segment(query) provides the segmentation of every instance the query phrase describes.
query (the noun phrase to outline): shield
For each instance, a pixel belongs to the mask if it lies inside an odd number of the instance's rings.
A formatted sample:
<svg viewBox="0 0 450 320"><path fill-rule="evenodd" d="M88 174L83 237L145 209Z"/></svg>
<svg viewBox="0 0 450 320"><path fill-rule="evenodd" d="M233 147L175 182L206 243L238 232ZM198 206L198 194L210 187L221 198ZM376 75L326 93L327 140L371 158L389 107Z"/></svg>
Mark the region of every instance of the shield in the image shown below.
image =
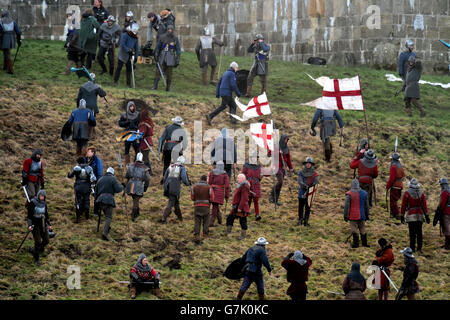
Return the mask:
<svg viewBox="0 0 450 320"><path fill-rule="evenodd" d="M64 125L61 131L61 138L64 142L65 141L71 140L72 136L72 125L71 125L68 120Z"/></svg>
<svg viewBox="0 0 450 320"><path fill-rule="evenodd" d="M245 269L245 262L243 262L241 258L239 258L235 260L228 266L223 274L226 278L233 280L238 280L244 277Z"/></svg>

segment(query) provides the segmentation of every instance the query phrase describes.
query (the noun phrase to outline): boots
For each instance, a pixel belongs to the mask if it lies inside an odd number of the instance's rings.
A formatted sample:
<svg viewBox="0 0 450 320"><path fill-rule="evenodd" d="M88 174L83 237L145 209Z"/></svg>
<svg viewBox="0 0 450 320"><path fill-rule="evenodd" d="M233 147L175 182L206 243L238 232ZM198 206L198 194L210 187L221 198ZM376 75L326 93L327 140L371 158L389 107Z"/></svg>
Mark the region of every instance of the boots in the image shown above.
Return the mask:
<svg viewBox="0 0 450 320"><path fill-rule="evenodd" d="M78 224L80 222L80 218L81 214L80 209L76 209L76 219L75 223Z"/></svg>
<svg viewBox="0 0 450 320"><path fill-rule="evenodd" d="M361 234L361 238L362 246L365 247L370 247L367 243L367 234Z"/></svg>
<svg viewBox="0 0 450 320"><path fill-rule="evenodd" d="M89 220L90 216L89 211L89 209L85 209L85 216L86 220Z"/></svg>
<svg viewBox="0 0 450 320"><path fill-rule="evenodd" d="M305 216L303 223L304 223L304 226L310 226L309 222L308 224L309 218L309 214L306 213Z"/></svg>
<svg viewBox="0 0 450 320"><path fill-rule="evenodd" d="M166 91L169 92L170 91L171 81L172 80L167 80L167 82Z"/></svg>
<svg viewBox="0 0 450 320"><path fill-rule="evenodd" d="M68 60L68 62L66 70L63 74L68 75L71 73L71 69L73 62L72 60Z"/></svg>
<svg viewBox="0 0 450 320"><path fill-rule="evenodd" d="M282 205L279 201L279 198L281 190L275 190L275 201L277 205L277 206L281 206Z"/></svg>
<svg viewBox="0 0 450 320"><path fill-rule="evenodd" d="M199 234L195 234L194 237L194 243L198 244L201 243L201 238Z"/></svg>
<svg viewBox="0 0 450 320"><path fill-rule="evenodd" d="M102 234L102 239L106 241L115 242L109 234L109 233L105 234Z"/></svg>
<svg viewBox="0 0 450 320"><path fill-rule="evenodd" d="M153 291L154 295L160 299L163 299L163 297L161 293L160 288L154 288Z"/></svg>
<svg viewBox="0 0 450 320"><path fill-rule="evenodd" d="M214 79L215 75L216 68L215 67L211 67L210 81L210 85L211 84L215 85L216 83Z"/></svg>
<svg viewBox="0 0 450 320"><path fill-rule="evenodd" d="M202 72L202 83L205 87L208 83L207 82L207 74L206 72Z"/></svg>
<svg viewBox="0 0 450 320"><path fill-rule="evenodd" d="M40 266L39 255L39 251L35 250L33 252L33 256L34 262L36 266Z"/></svg>
<svg viewBox="0 0 450 320"><path fill-rule="evenodd" d="M272 203L274 203L275 202L274 197L274 188L272 188L269 198L269 202Z"/></svg>
<svg viewBox="0 0 450 320"><path fill-rule="evenodd" d="M258 221L260 221L262 219L260 215L258 214L255 215L255 220Z"/></svg>
<svg viewBox="0 0 450 320"><path fill-rule="evenodd" d="M251 96L251 94L252 87L250 84L248 87L247 85L246 95L244 96L249 97Z"/></svg>
<svg viewBox="0 0 450 320"><path fill-rule="evenodd" d="M410 107L406 107L405 109L408 116L411 117L412 117L412 111Z"/></svg>
<svg viewBox="0 0 450 320"><path fill-rule="evenodd" d="M264 294L258 294L258 299L260 300L264 300L265 296Z"/></svg>
<svg viewBox="0 0 450 320"><path fill-rule="evenodd" d="M214 224L216 217L217 216L211 215L209 221L209 227L213 227L215 226Z"/></svg>
<svg viewBox="0 0 450 320"><path fill-rule="evenodd" d="M240 236L238 238L239 240L243 240L246 236L246 230L243 230L242 228Z"/></svg>
<svg viewBox="0 0 450 320"><path fill-rule="evenodd" d="M357 233L352 233L353 237L352 249L353 248L358 248L359 246L359 237Z"/></svg>
<svg viewBox="0 0 450 320"><path fill-rule="evenodd" d="M217 220L219 225L223 224L222 223L222 216L220 210L218 210L217 215Z"/></svg>
<svg viewBox="0 0 450 320"><path fill-rule="evenodd" d="M167 217L170 215L171 211L170 209L166 207L164 210L162 220L161 218L160 222L165 223L167 222Z"/></svg>
<svg viewBox="0 0 450 320"><path fill-rule="evenodd" d="M238 294L236 298L238 300L242 300L243 297L245 293L240 290L239 290Z"/></svg>
<svg viewBox="0 0 450 320"><path fill-rule="evenodd" d="M445 246L444 246L446 250L450 250L450 236L446 236L445 239Z"/></svg>
<svg viewBox="0 0 450 320"><path fill-rule="evenodd" d="M209 115L205 115L207 122L210 126L212 125L210 116Z"/></svg>
<svg viewBox="0 0 450 320"><path fill-rule="evenodd" d="M227 225L226 231L225 235L227 236L231 233L232 229L232 225Z"/></svg>
<svg viewBox="0 0 450 320"><path fill-rule="evenodd" d="M139 215L139 208L133 208L132 211L132 221L134 222Z"/></svg>
<svg viewBox="0 0 450 320"><path fill-rule="evenodd" d="M136 297L136 288L135 286L131 286L130 290L131 294L131 299L135 299Z"/></svg>
<svg viewBox="0 0 450 320"><path fill-rule="evenodd" d="M109 73L112 78L114 74L114 65L112 65L111 67L110 65Z"/></svg>
<svg viewBox="0 0 450 320"><path fill-rule="evenodd" d="M125 157L124 158L125 168L127 168L127 167L130 162L130 155L128 154L123 156Z"/></svg>
<svg viewBox="0 0 450 320"><path fill-rule="evenodd" d="M104 62L99 62L100 65L102 69L101 75L107 72L106 65L105 66Z"/></svg>
<svg viewBox="0 0 450 320"><path fill-rule="evenodd" d="M13 61L11 59L7 59L6 63L7 61L6 67L7 65L7 69L6 69L8 74L13 74Z"/></svg>
<svg viewBox="0 0 450 320"><path fill-rule="evenodd" d="M151 89L153 90L157 90L158 86L159 79L157 78L155 78L154 81L154 83Z"/></svg>
<svg viewBox="0 0 450 320"><path fill-rule="evenodd" d="M131 72L126 72L126 82L127 86L131 88Z"/></svg>

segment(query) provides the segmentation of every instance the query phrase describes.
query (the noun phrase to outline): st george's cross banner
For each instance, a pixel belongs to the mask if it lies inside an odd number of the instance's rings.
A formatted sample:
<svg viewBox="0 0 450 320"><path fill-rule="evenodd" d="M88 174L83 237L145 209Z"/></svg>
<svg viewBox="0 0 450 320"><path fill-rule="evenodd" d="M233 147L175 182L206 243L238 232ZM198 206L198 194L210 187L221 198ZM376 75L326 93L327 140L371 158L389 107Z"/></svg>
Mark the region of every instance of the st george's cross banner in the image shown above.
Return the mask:
<svg viewBox="0 0 450 320"><path fill-rule="evenodd" d="M267 97L265 92L258 96L251 99L247 105L242 104L236 96L235 100L236 104L243 113L242 118L238 116L233 114L228 114L231 116L240 121L245 121L257 117L271 114L271 111Z"/></svg>

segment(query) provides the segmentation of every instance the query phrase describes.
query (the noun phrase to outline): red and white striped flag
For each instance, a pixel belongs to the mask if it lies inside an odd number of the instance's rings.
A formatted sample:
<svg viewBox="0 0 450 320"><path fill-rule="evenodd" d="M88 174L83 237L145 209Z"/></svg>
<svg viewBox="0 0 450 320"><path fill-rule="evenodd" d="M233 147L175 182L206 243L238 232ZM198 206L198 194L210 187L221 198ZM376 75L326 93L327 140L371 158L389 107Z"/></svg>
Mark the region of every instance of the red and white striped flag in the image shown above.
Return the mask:
<svg viewBox="0 0 450 320"><path fill-rule="evenodd" d="M250 124L250 132L256 144L262 148L272 151L274 150L274 136L273 125L272 120L270 124L262 123L254 123Z"/></svg>
<svg viewBox="0 0 450 320"><path fill-rule="evenodd" d="M231 116L240 121L245 121L249 119L265 115L271 114L271 111L266 94L265 92L258 96L251 99L247 105L242 104L236 96L235 100L236 104L243 112L243 116L242 118L236 115L230 114Z"/></svg>
<svg viewBox="0 0 450 320"><path fill-rule="evenodd" d="M313 106L320 109L343 110L364 110L364 106L359 76L356 76L352 78L337 79L333 79L326 77L322 77L315 79L310 76L310 78L314 80L322 86L323 86L323 96L315 100L302 104L305 105Z"/></svg>

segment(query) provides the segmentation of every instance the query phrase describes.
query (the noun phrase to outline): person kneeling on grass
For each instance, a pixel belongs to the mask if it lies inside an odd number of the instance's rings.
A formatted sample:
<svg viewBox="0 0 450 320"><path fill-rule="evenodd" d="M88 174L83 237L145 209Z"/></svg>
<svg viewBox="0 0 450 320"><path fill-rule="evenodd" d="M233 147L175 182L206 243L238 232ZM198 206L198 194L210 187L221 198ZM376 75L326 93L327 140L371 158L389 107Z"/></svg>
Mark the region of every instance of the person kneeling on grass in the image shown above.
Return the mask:
<svg viewBox="0 0 450 320"><path fill-rule="evenodd" d="M160 273L154 270L150 265L145 254L141 253L138 258L136 264L131 268L130 277L130 283L131 299L136 299L136 294L143 291L147 291L152 290L152 293L156 295L158 298L162 299L162 297L159 286Z"/></svg>

